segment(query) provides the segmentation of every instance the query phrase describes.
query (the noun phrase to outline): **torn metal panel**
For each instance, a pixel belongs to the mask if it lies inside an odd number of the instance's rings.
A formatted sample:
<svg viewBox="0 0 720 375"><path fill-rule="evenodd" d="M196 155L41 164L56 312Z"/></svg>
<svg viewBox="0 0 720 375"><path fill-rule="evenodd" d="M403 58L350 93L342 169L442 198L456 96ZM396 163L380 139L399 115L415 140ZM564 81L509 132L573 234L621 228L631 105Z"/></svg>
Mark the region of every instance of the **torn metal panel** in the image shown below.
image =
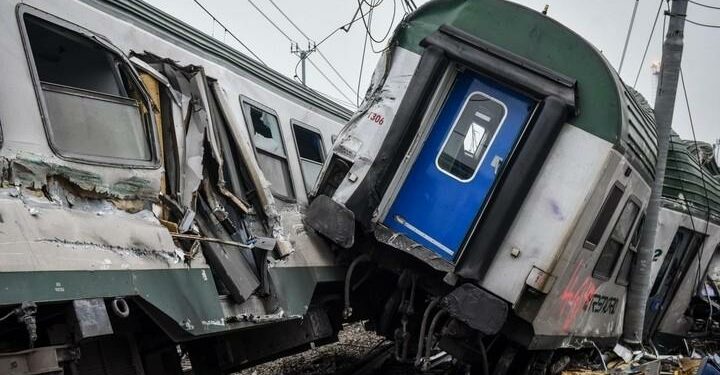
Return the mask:
<svg viewBox="0 0 720 375"><path fill-rule="evenodd" d="M247 261L245 252L249 252L249 249L242 249L217 243L205 242L202 245L206 259L211 266L215 274L219 277L223 284L237 302L245 301L255 290L261 284L249 262ZM212 237L227 240L223 226L211 212L211 208L207 206L203 199L199 199L199 210L200 216L196 217L196 222L201 231Z"/></svg>
<svg viewBox="0 0 720 375"><path fill-rule="evenodd" d="M57 163L51 158L47 158L40 155L28 153L18 153L15 158L3 163L8 168L3 173L13 185L29 187L35 189L42 189L51 177L61 177L83 190L111 198L128 199L155 200L160 188L160 179L154 180L136 175L129 170L117 171L111 179L107 174L104 176L94 171L92 167L81 169Z"/></svg>
<svg viewBox="0 0 720 375"><path fill-rule="evenodd" d="M238 119L232 109L233 102L229 99L227 93L215 82L210 85L218 100L219 108L227 121L232 134L233 139L238 146L241 157L246 163L248 172L253 184L257 189L257 193L273 237L278 241L277 246L277 250L281 256L285 256L291 253L293 250L291 243L287 240L285 232L281 224L275 201L273 196L270 190L269 183L263 176L256 159L252 145L246 135L241 129L246 129L244 119Z"/></svg>
<svg viewBox="0 0 720 375"><path fill-rule="evenodd" d="M51 203L43 197L34 196L32 191L23 191L12 188L0 190L0 217L2 222L19 224L3 226L3 240L0 244L0 272L11 272L45 270L112 270L185 268L182 258L182 251L176 247L166 228L162 226L152 213L146 210L133 214L119 210L108 202L97 201L93 204L78 202L82 209L71 209L58 203ZM193 266L202 267L205 263L203 257L193 260ZM123 232L107 228L124 228Z"/></svg>

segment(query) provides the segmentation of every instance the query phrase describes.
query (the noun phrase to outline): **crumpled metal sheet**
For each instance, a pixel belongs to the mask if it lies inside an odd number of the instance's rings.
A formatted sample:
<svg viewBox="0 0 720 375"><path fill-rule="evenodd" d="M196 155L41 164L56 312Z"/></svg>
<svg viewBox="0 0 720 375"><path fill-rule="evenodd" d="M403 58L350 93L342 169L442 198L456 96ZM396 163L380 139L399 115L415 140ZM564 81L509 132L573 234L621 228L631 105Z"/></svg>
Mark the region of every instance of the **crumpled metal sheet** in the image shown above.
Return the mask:
<svg viewBox="0 0 720 375"><path fill-rule="evenodd" d="M260 202L263 206L263 210L267 218L267 223L272 233L272 237L277 240L277 250L281 256L286 256L293 251L292 244L288 241L287 236L281 222L276 203L270 189L270 183L264 178L254 153L251 141L241 129L247 129L244 119L237 117L232 109L233 102L228 97L227 93L216 83L212 83L211 87L218 101L219 108L228 123L231 134L240 151L241 158L245 161L248 171L250 177L254 186L258 189L258 195Z"/></svg>
<svg viewBox="0 0 720 375"><path fill-rule="evenodd" d="M45 197L32 195L34 191L25 191L14 188L0 189L0 222L19 224L3 226L3 237L0 243L0 272L41 271L155 269L184 268L182 253L175 245L171 236L150 211L143 211L133 214L117 209L109 201L99 201L95 205L78 209L69 209L58 203L48 202ZM205 264L199 260L193 265L201 267ZM108 228L123 228L122 232Z"/></svg>

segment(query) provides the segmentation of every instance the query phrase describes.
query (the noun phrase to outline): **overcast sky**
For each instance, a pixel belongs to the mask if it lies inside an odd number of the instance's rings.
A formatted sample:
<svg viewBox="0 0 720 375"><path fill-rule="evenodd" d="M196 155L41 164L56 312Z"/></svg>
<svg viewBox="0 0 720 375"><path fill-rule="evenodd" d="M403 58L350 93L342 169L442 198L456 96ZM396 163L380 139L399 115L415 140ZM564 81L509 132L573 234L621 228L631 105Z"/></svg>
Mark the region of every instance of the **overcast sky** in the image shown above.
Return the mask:
<svg viewBox="0 0 720 375"><path fill-rule="evenodd" d="M270 0L199 0L207 9L269 66L293 78L298 60L290 51L290 39L306 49L308 41L278 10ZM720 28L708 28L686 24L685 51L682 65L698 140L713 142L720 137L720 39ZM634 0L516 0L520 3L537 10L549 5L548 15L567 25L599 48L614 66L618 67L634 4ZM356 22L348 32L339 31L320 45L319 50L346 81L342 81L318 53L311 54L311 60L338 88L333 87L310 63L307 68L307 85L343 102L355 102L359 77L361 94L365 90L379 55L371 50L381 50L385 44L368 42L362 73L360 77L365 28L361 22ZM661 12L645 61L641 66L642 54L649 37L660 0L640 0L637 14L621 76L631 86L640 67L637 88L653 103L655 91L650 65L661 58L662 29L664 16ZM311 39L318 42L340 26L351 20L358 5L357 0L272 0ZM248 52L234 40L192 0L144 0L166 12L243 52ZM396 15L392 25L397 24L404 12L401 1L385 0L374 12L370 28L374 39L381 40L391 25L394 4ZM679 91L673 127L684 139L692 138L689 117L681 91ZM688 10L688 19L707 24L720 25L720 11L701 7L691 3ZM283 36L252 4L262 10L287 36ZM719 8L720 0L696 0ZM416 0L417 5L426 2Z"/></svg>

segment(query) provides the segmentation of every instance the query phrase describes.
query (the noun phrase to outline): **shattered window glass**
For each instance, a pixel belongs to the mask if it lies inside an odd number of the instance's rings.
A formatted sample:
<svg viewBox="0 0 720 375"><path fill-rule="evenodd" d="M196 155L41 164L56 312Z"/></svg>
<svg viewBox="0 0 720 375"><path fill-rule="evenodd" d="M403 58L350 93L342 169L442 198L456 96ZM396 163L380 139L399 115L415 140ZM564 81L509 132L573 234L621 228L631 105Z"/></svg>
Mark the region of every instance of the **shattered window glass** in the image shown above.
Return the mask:
<svg viewBox="0 0 720 375"><path fill-rule="evenodd" d="M246 109L249 113L249 115L253 129L253 140L256 147L265 151L282 157L286 156L282 141L278 120L276 116L252 105L245 103Z"/></svg>
<svg viewBox="0 0 720 375"><path fill-rule="evenodd" d="M265 177L271 184L271 191L277 196L281 198L294 199L294 191L280 128L280 124L276 115L263 109L258 105L251 104L243 100L242 104L248 127L252 135L253 143L257 152L258 163Z"/></svg>
<svg viewBox="0 0 720 375"><path fill-rule="evenodd" d="M104 47L85 36L53 24L31 15L24 15L24 22L44 101L44 109L47 113L48 131L53 149L60 154L88 160L127 163L142 161L152 161L153 157L148 121L149 110L122 59Z"/></svg>
<svg viewBox="0 0 720 375"><path fill-rule="evenodd" d="M640 209L639 205L634 200L628 200L615 224L614 228L610 235L596 264L592 276L600 279L607 279L611 276L626 242L627 241Z"/></svg>
<svg viewBox="0 0 720 375"><path fill-rule="evenodd" d="M324 160L324 149L322 145L322 139L320 133L314 131L304 126L293 124L293 129L295 136L305 187L308 192L313 188L322 167Z"/></svg>
<svg viewBox="0 0 720 375"><path fill-rule="evenodd" d="M437 159L438 168L463 182L469 181L473 178L483 159L493 137L501 125L506 113L505 105L477 91L469 97L445 141Z"/></svg>

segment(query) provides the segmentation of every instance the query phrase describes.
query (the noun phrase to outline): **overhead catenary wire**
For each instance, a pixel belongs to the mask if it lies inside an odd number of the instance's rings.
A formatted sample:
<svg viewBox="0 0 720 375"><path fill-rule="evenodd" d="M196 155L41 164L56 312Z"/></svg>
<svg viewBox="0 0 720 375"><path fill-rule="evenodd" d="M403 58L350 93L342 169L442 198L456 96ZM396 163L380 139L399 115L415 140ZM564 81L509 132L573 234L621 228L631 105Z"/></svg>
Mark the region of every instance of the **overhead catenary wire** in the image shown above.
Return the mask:
<svg viewBox="0 0 720 375"><path fill-rule="evenodd" d="M310 63L332 87L346 99L350 104L354 103L331 79L307 56L306 58ZM286 33L274 22L266 15L264 11L257 6L252 0L247 0L268 22L289 41L292 43L297 43ZM315 47L317 48L317 44ZM296 67L297 70L297 64Z"/></svg>
<svg viewBox="0 0 720 375"><path fill-rule="evenodd" d="M633 87L637 86L637 82L643 67L647 54L650 44L654 35L657 23L662 7L664 0L660 0L658 8L656 14L649 37L645 47L637 73L634 80Z"/></svg>
<svg viewBox="0 0 720 375"><path fill-rule="evenodd" d="M212 18L213 22L213 28L215 23L221 26L227 34L228 34L234 39L244 48L257 60L264 65L267 66L267 64L248 46L243 42L231 31L221 22L206 8L197 0L193 0L204 12ZM214 35L214 29L213 32Z"/></svg>
<svg viewBox="0 0 720 375"><path fill-rule="evenodd" d="M632 13L624 45L619 66L618 71L619 75L622 71L623 65L624 63L628 45L635 21L636 16L639 3L639 0L635 0L635 2Z"/></svg>
<svg viewBox="0 0 720 375"><path fill-rule="evenodd" d="M696 288L698 287L701 280L701 268L702 246L709 230L709 224L711 213L709 196L705 179L700 151L698 144L689 100L682 68L680 67L679 76L687 111L697 159L700 169L700 173L704 194L705 202L707 209L706 224L702 242L698 257L698 271L696 283Z"/></svg>
<svg viewBox="0 0 720 375"><path fill-rule="evenodd" d="M388 28L385 34L382 38L376 39L373 35L369 23L365 18L365 15L361 13L361 18L366 31L371 41L371 48L374 53L383 53L386 49L375 50L374 43L381 44L386 41L392 31L395 20L397 8L397 0L393 0L393 10L390 23ZM361 10L363 2L364 3L371 7L368 13L368 17L372 17L372 11L383 3L384 0L379 0L372 4L367 2L367 0L358 0L358 6Z"/></svg>
<svg viewBox="0 0 720 375"><path fill-rule="evenodd" d="M310 63L326 81L332 85L349 103L353 103L353 101L335 84L309 57L307 59Z"/></svg>
<svg viewBox="0 0 720 375"><path fill-rule="evenodd" d="M713 6L702 3L692 0L688 0L689 3L703 7L711 9L720 10L720 6Z"/></svg>
<svg viewBox="0 0 720 375"><path fill-rule="evenodd" d="M702 27L711 28L720 29L720 25L717 25L702 23L688 19L686 17L686 22L694 25Z"/></svg>
<svg viewBox="0 0 720 375"><path fill-rule="evenodd" d="M348 88L357 96L358 92L351 86L340 72L336 68L324 54L318 49L318 45L315 44L316 51L323 60ZM313 40L272 0L268 0L275 8L299 33L309 41Z"/></svg>
<svg viewBox="0 0 720 375"><path fill-rule="evenodd" d="M363 44L361 62L358 77L356 96L357 105L359 106L360 104L360 100L359 95L361 82L365 59L368 39L368 34L366 33L364 38L364 42Z"/></svg>

